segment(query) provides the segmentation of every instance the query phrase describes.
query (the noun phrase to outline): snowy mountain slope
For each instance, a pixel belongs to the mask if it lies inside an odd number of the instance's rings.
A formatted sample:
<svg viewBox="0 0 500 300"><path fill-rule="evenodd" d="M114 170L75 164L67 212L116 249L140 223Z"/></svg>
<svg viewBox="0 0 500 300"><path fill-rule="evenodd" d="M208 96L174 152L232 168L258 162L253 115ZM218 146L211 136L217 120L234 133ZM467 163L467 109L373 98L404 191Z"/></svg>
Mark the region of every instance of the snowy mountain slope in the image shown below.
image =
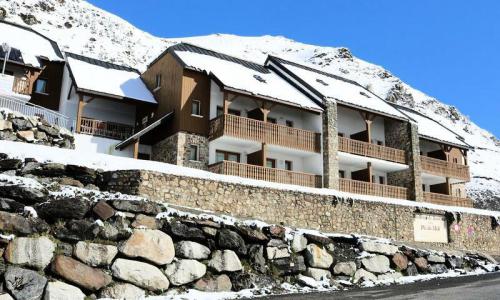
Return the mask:
<svg viewBox="0 0 500 300"><path fill-rule="evenodd" d="M438 100L409 86L383 68L355 57L345 48L323 47L304 44L282 37L267 36L257 37L245 37L221 34L180 39L164 39L155 37L138 29L124 20L81 0L0 0L0 17L13 22L31 26L57 41L63 50L69 51L132 66L143 70L149 62L167 47L182 40L200 45L257 62L263 63L268 53L291 60L314 65L332 73L353 79L389 101L412 107L451 128L457 133L463 136L470 145L474 146L474 150L470 152L469 161L473 177L472 182L467 185L470 194L475 200L478 207L500 209L500 141L487 131L480 128L454 107L442 103Z"/></svg>

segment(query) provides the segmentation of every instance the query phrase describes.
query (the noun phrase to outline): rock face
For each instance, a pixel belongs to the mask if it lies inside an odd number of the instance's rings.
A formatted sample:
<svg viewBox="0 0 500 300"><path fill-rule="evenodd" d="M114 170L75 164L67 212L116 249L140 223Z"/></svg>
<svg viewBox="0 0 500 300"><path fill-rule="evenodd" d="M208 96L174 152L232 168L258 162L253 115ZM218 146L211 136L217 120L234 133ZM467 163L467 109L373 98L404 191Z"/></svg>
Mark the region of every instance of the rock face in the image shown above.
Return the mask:
<svg viewBox="0 0 500 300"><path fill-rule="evenodd" d="M408 264L408 259L404 254L400 253L396 253L392 258L392 261L396 268L400 270L404 270L407 268Z"/></svg>
<svg viewBox="0 0 500 300"><path fill-rule="evenodd" d="M233 231L227 229L223 229L219 231L219 233L217 239L218 246L223 249L228 249L233 250L237 253L241 255L246 255L247 251L246 245L245 242L241 236L237 233Z"/></svg>
<svg viewBox="0 0 500 300"><path fill-rule="evenodd" d="M306 261L309 266L316 268L328 269L333 262L333 259L331 255L322 247L320 247L315 244L309 244L306 248L305 255Z"/></svg>
<svg viewBox="0 0 500 300"><path fill-rule="evenodd" d="M82 241L77 243L74 249L74 254L78 259L87 264L94 267L110 265L115 256L117 255L118 251L117 247L111 245L107 245L85 242Z"/></svg>
<svg viewBox="0 0 500 300"><path fill-rule="evenodd" d="M390 271L390 263L389 259L385 256L381 255L376 255L378 256L364 258L361 260L362 264L366 269L368 271L374 273L381 274L386 273Z"/></svg>
<svg viewBox="0 0 500 300"><path fill-rule="evenodd" d="M41 270L51 263L56 246L48 237L31 238L19 237L11 241L8 245L5 252L5 258L9 263L27 266Z"/></svg>
<svg viewBox="0 0 500 300"><path fill-rule="evenodd" d="M201 260L209 258L211 252L209 248L205 246L195 242L189 241L181 241L175 245L175 250L176 256L183 258Z"/></svg>
<svg viewBox="0 0 500 300"><path fill-rule="evenodd" d="M105 298L117 299L126 300L134 300L141 299L145 298L145 291L131 284L127 283L120 283L105 288L101 293L100 297Z"/></svg>
<svg viewBox="0 0 500 300"><path fill-rule="evenodd" d="M16 300L37 300L41 299L47 280L46 278L34 271L20 268L16 267L9 267L4 275L5 285L8 291L14 296Z"/></svg>
<svg viewBox="0 0 500 300"><path fill-rule="evenodd" d="M393 245L381 243L370 241L365 241L361 242L361 247L364 251L381 254L388 255L394 255L398 251L398 247Z"/></svg>
<svg viewBox="0 0 500 300"><path fill-rule="evenodd" d="M201 291L210 292L227 292L231 291L232 287L232 284L230 279L227 275L223 274L221 275L220 275L215 278L204 278L199 280L194 284L194 288Z"/></svg>
<svg viewBox="0 0 500 300"><path fill-rule="evenodd" d="M361 281L370 281L374 282L377 280L377 276L374 275L374 274L367 271L363 269L358 269L354 275L353 280L354 283L357 283Z"/></svg>
<svg viewBox="0 0 500 300"><path fill-rule="evenodd" d="M51 200L47 202L36 205L35 208L38 213L40 217L48 220L63 219L83 219L88 212L90 211L91 207L90 201L82 197L77 197L73 198L63 198Z"/></svg>
<svg viewBox="0 0 500 300"><path fill-rule="evenodd" d="M170 264L166 266L165 272L171 284L178 286L186 284L194 281L204 276L206 272L206 266L203 264L195 260L185 259L181 259Z"/></svg>
<svg viewBox="0 0 500 300"><path fill-rule="evenodd" d="M172 262L175 255L175 251L173 242L170 236L159 230L134 230L132 236L124 243L119 247L119 251L129 257L140 257L159 265L164 265Z"/></svg>
<svg viewBox="0 0 500 300"><path fill-rule="evenodd" d="M240 261L238 257L234 251L230 250L217 250L213 252L211 260L208 262L208 266L220 273L221 272L233 272L242 270L242 266Z"/></svg>
<svg viewBox="0 0 500 300"><path fill-rule="evenodd" d="M291 247L292 251L297 253L302 251L306 249L307 245L307 240L304 236L300 234L295 234L297 235L294 235L291 245Z"/></svg>
<svg viewBox="0 0 500 300"><path fill-rule="evenodd" d="M58 255L55 259L52 265L53 272L69 281L89 290L96 291L110 284L112 280L110 276L99 269L92 268L69 257Z"/></svg>
<svg viewBox="0 0 500 300"><path fill-rule="evenodd" d="M43 300L61 300L65 299L84 300L86 296L80 289L76 287L59 281L49 282L47 285Z"/></svg>
<svg viewBox="0 0 500 300"><path fill-rule="evenodd" d="M356 271L356 263L354 262L340 262L335 265L333 270L334 272L334 274L338 275L353 276Z"/></svg>
<svg viewBox="0 0 500 300"><path fill-rule="evenodd" d="M169 285L169 281L160 269L152 265L146 263L130 260L122 259L120 258L115 260L111 268L114 277L151 291L163 291L168 289Z"/></svg>

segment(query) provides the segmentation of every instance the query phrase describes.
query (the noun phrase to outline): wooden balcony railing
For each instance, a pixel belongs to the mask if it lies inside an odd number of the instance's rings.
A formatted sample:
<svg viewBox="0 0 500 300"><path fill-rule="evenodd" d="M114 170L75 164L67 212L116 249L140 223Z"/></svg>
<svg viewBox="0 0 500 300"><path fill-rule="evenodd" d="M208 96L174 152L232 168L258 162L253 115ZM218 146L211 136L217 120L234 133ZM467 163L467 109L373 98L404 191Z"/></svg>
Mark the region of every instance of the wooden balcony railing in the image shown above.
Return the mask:
<svg viewBox="0 0 500 300"><path fill-rule="evenodd" d="M424 192L424 201L430 203L443 205L447 205L465 207L473 207L473 203L471 199L467 198L464 198L443 194L427 192Z"/></svg>
<svg viewBox="0 0 500 300"><path fill-rule="evenodd" d="M20 77L14 77L12 91L16 93L26 95L30 95L30 83L28 79Z"/></svg>
<svg viewBox="0 0 500 300"><path fill-rule="evenodd" d="M405 155L405 151L389 147L378 145L356 140L351 139L343 137L339 137L339 151L345 152L358 155L380 159L394 162L404 164L406 163Z"/></svg>
<svg viewBox="0 0 500 300"><path fill-rule="evenodd" d="M361 181L340 178L339 183L339 187L341 191L358 194L368 195L401 199L408 199L407 188L394 186L372 183Z"/></svg>
<svg viewBox="0 0 500 300"><path fill-rule="evenodd" d="M221 161L223 162L216 163L209 166L209 171L215 173L242 177L286 184L290 184L311 187L322 187L322 176L311 174L264 167L260 166L227 161Z"/></svg>
<svg viewBox="0 0 500 300"><path fill-rule="evenodd" d="M118 123L108 122L92 119L82 117L81 120L80 133L108 138L121 140L125 139L129 137L133 134L133 126Z"/></svg>
<svg viewBox="0 0 500 300"><path fill-rule="evenodd" d="M284 126L243 117L227 114L218 117L210 121L210 139L214 139L226 135L244 139L296 149L320 153L321 151L321 134L306 130Z"/></svg>
<svg viewBox="0 0 500 300"><path fill-rule="evenodd" d="M447 161L433 158L425 156L421 156L422 170L429 173L436 175L455 178L457 179L461 179L466 181L470 181L470 175L469 166L466 165L462 165Z"/></svg>

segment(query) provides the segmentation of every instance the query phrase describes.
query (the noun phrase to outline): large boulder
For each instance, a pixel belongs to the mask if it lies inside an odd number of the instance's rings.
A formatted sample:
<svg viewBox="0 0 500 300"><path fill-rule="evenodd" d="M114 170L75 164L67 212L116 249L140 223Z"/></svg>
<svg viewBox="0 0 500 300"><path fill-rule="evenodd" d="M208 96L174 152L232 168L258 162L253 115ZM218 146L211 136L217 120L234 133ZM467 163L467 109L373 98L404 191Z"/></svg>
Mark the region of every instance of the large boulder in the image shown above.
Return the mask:
<svg viewBox="0 0 500 300"><path fill-rule="evenodd" d="M162 211L162 208L160 204L151 201L139 200L112 200L112 206L116 209L122 211L130 212L135 213L140 213L150 215L156 215Z"/></svg>
<svg viewBox="0 0 500 300"><path fill-rule="evenodd" d="M363 258L361 261L366 270L373 273L381 274L386 273L390 271L390 263L389 259L385 256L381 255L375 255L377 256Z"/></svg>
<svg viewBox="0 0 500 300"><path fill-rule="evenodd" d="M247 254L247 250L246 245L242 237L237 233L233 231L226 229L221 229L218 234L217 239L218 246L222 249L226 249L233 250L240 255L245 255Z"/></svg>
<svg viewBox="0 0 500 300"><path fill-rule="evenodd" d="M66 299L79 300L84 300L86 296L80 289L74 286L65 283L60 281L48 282L46 289L43 300L62 300Z"/></svg>
<svg viewBox="0 0 500 300"><path fill-rule="evenodd" d="M194 281L201 278L205 275L207 269L205 265L195 260L187 259L181 259L174 262L166 266L165 272L171 284L177 286L183 285Z"/></svg>
<svg viewBox="0 0 500 300"><path fill-rule="evenodd" d="M145 298L145 291L140 288L128 283L118 283L104 288L100 295L101 298L106 298L126 300L134 300L141 299Z"/></svg>
<svg viewBox="0 0 500 300"><path fill-rule="evenodd" d="M102 228L97 224L88 220L84 219L85 220L70 220L57 226L53 227L53 233L58 239L66 241L75 242L75 243L82 240L92 240L96 238L100 232Z"/></svg>
<svg viewBox="0 0 500 300"><path fill-rule="evenodd" d="M79 286L92 291L96 291L110 284L112 280L111 276L103 272L102 270L90 267L72 258L60 255L57 255L52 264L52 271L68 281L74 283Z"/></svg>
<svg viewBox="0 0 500 300"><path fill-rule="evenodd" d="M288 275L294 275L306 271L306 267L303 256L296 256L287 258L277 259L271 262L272 268L274 269L275 273L281 276Z"/></svg>
<svg viewBox="0 0 500 300"><path fill-rule="evenodd" d="M26 218L22 216L17 214L4 212L0 211L0 231L5 232L10 232L18 234L22 234L26 235L45 232L50 229L49 225L44 221L38 218Z"/></svg>
<svg viewBox="0 0 500 300"><path fill-rule="evenodd" d="M332 243L332 240L328 237L324 235L318 234L304 233L304 238L305 236L309 243L313 243L326 246L327 245Z"/></svg>
<svg viewBox="0 0 500 300"><path fill-rule="evenodd" d="M22 213L24 210L25 205L21 203L11 199L5 198L0 198L0 210L2 211L18 213Z"/></svg>
<svg viewBox="0 0 500 300"><path fill-rule="evenodd" d="M305 275L309 277L313 278L318 281L320 281L331 278L331 274L330 271L322 269L314 268L309 267L304 274Z"/></svg>
<svg viewBox="0 0 500 300"><path fill-rule="evenodd" d="M414 263L418 270L422 272L424 272L428 271L429 267L429 265L427 261L424 257L418 257L414 259Z"/></svg>
<svg viewBox="0 0 500 300"><path fill-rule="evenodd" d="M242 265L238 257L234 251L230 250L217 250L212 253L212 259L208 262L208 266L218 272L232 272L239 271L243 269Z"/></svg>
<svg viewBox="0 0 500 300"><path fill-rule="evenodd" d="M107 245L80 241L75 245L74 250L74 256L83 262L93 267L104 266L111 264L118 251L117 247L111 245Z"/></svg>
<svg viewBox="0 0 500 300"><path fill-rule="evenodd" d="M450 256L446 257L446 266L449 268L454 269L459 268L463 268L464 263L462 258L457 256Z"/></svg>
<svg viewBox="0 0 500 300"><path fill-rule="evenodd" d="M307 245L307 238L306 238L301 234L295 234L293 237L291 244L291 250L296 253L301 252L306 249Z"/></svg>
<svg viewBox="0 0 500 300"><path fill-rule="evenodd" d="M34 174L45 177L60 177L65 175L65 165L59 163L47 162L49 163L44 163L40 164L40 167L33 171L33 175Z"/></svg>
<svg viewBox="0 0 500 300"><path fill-rule="evenodd" d="M162 271L153 265L141 262L119 258L115 260L111 268L114 277L151 291L164 291L168 289L169 285L169 281Z"/></svg>
<svg viewBox="0 0 500 300"><path fill-rule="evenodd" d="M98 174L96 170L92 169L82 166L73 165L69 164L71 165L66 165L66 175L76 179L82 183L85 184L93 184L96 182L97 174Z"/></svg>
<svg viewBox="0 0 500 300"><path fill-rule="evenodd" d="M25 130L23 131L18 131L17 133L17 137L23 141L30 143L34 141L35 141L35 136L33 131L29 130Z"/></svg>
<svg viewBox="0 0 500 300"><path fill-rule="evenodd" d="M205 246L195 242L189 241L181 241L175 245L175 252L176 256L181 258L192 259L203 260L209 258L211 252L209 248Z"/></svg>
<svg viewBox="0 0 500 300"><path fill-rule="evenodd" d="M393 282L404 276L399 272L391 272L393 273L387 273L376 276L379 281L386 281Z"/></svg>
<svg viewBox="0 0 500 300"><path fill-rule="evenodd" d="M204 278L200 279L195 283L193 287L198 290L206 292L227 292L231 291L232 287L232 284L230 279L228 275L223 274L213 278Z"/></svg>
<svg viewBox="0 0 500 300"><path fill-rule="evenodd" d="M237 228L237 229L241 236L243 236L247 241L255 243L266 243L269 239L261 230L252 228L247 226L241 226Z"/></svg>
<svg viewBox="0 0 500 300"><path fill-rule="evenodd" d="M129 257L137 258L138 257L143 258L158 265L163 265L171 263L175 255L174 245L170 236L159 230L146 230L136 229L128 240L119 246L119 251Z"/></svg>
<svg viewBox="0 0 500 300"><path fill-rule="evenodd" d="M305 258L307 263L310 267L317 268L328 269L333 262L333 257L328 253L324 247L321 247L315 244L310 244L306 246L305 254Z"/></svg>
<svg viewBox="0 0 500 300"><path fill-rule="evenodd" d="M4 254L5 258L9 263L19 265L27 266L42 270L51 263L56 246L49 238L42 236L44 237L32 238L20 237L16 238L9 243Z"/></svg>
<svg viewBox="0 0 500 300"><path fill-rule="evenodd" d="M435 254L431 254L427 256L427 261L433 263L445 263L446 260L444 256L439 255Z"/></svg>
<svg viewBox="0 0 500 300"><path fill-rule="evenodd" d="M396 268L400 270L404 270L407 268L408 264L408 260L407 256L401 253L396 253L392 258L392 262L396 267Z"/></svg>
<svg viewBox="0 0 500 300"><path fill-rule="evenodd" d="M91 209L91 203L88 199L81 197L76 197L72 198L68 197L61 198L55 199L42 203L36 205L35 208L41 218L48 220L65 219L76 220L83 219Z"/></svg>
<svg viewBox="0 0 500 300"><path fill-rule="evenodd" d="M175 237L179 239L186 240L200 241L204 241L207 239L206 238L202 230L196 227L190 226L187 225L178 221L175 221L167 225L165 229L169 232Z"/></svg>
<svg viewBox="0 0 500 300"><path fill-rule="evenodd" d="M0 131L9 130L11 131L13 129L12 125L12 122L11 122L7 120L0 119ZM1 13L1 9L0 11ZM1 20L1 16L0 18Z"/></svg>
<svg viewBox="0 0 500 300"><path fill-rule="evenodd" d="M98 216L101 220L105 221L115 215L115 210L108 204L105 201L101 200L94 206L92 210L94 214Z"/></svg>
<svg viewBox="0 0 500 300"><path fill-rule="evenodd" d="M389 255L393 255L397 253L398 251L398 247L390 244L376 242L374 241L362 241L360 247L363 251L380 254Z"/></svg>
<svg viewBox="0 0 500 300"><path fill-rule="evenodd" d="M142 214L138 214L135 219L131 225L133 228L146 229L158 229L158 221L155 217L149 216Z"/></svg>
<svg viewBox="0 0 500 300"><path fill-rule="evenodd" d="M429 268L429 272L433 274L440 274L448 272L448 270L444 264L431 264Z"/></svg>
<svg viewBox="0 0 500 300"><path fill-rule="evenodd" d="M23 164L22 160L18 159L1 159L0 162L0 171L12 170L16 170L21 168Z"/></svg>
<svg viewBox="0 0 500 300"><path fill-rule="evenodd" d="M32 187L27 185L17 184L4 184L0 183L0 197L4 197L16 200L22 203L27 205L31 205L36 203L40 203L44 202L48 200L48 192L41 187Z"/></svg>
<svg viewBox="0 0 500 300"><path fill-rule="evenodd" d="M258 272L262 273L266 272L268 268L265 257L264 256L264 246L257 244L255 244L248 247L248 255L250 262L251 267Z"/></svg>
<svg viewBox="0 0 500 300"><path fill-rule="evenodd" d="M7 293L2 293L4 294L0 294L0 300L14 300L14 298ZM1 7L0 9L0 15L1 13ZM0 18L1 20L1 15Z"/></svg>
<svg viewBox="0 0 500 300"><path fill-rule="evenodd" d="M409 264L405 271L404 272L405 276L416 276L418 275L418 271L416 266L414 265L416 264Z"/></svg>
<svg viewBox="0 0 500 300"><path fill-rule="evenodd" d="M336 264L333 269L334 274L337 275L353 276L356 271L356 263L353 261L349 261L351 262L341 262Z"/></svg>
<svg viewBox="0 0 500 300"><path fill-rule="evenodd" d="M361 281L369 281L373 282L377 281L377 276L372 273L367 271L363 269L358 269L355 273L353 278L353 282L356 283L360 282Z"/></svg>
<svg viewBox="0 0 500 300"><path fill-rule="evenodd" d="M289 251L287 247L281 247L283 248L277 247L266 247L266 254L267 258L271 260L289 257L290 255Z"/></svg>
<svg viewBox="0 0 500 300"><path fill-rule="evenodd" d="M47 282L47 279L43 276L32 270L23 269L18 267L8 267L8 268L4 275L5 286L10 293L14 296L16 300L37 300L41 299Z"/></svg>

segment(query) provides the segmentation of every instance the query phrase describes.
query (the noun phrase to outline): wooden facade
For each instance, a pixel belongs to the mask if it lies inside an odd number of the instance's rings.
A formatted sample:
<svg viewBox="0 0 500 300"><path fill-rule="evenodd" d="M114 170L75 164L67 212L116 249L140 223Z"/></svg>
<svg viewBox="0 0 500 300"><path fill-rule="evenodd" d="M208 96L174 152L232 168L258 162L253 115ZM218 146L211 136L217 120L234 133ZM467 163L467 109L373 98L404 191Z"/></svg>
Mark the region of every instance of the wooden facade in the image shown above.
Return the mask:
<svg viewBox="0 0 500 300"><path fill-rule="evenodd" d="M427 156L421 156L422 169L424 172L440 176L449 177L459 179L466 181L470 181L470 173L469 166L448 161L429 157Z"/></svg>
<svg viewBox="0 0 500 300"><path fill-rule="evenodd" d="M340 178L339 181L339 186L340 190L345 192L359 194L376 196L380 197L384 197L402 199L408 199L408 193L406 188L402 187L393 186L373 183L369 182L354 180Z"/></svg>
<svg viewBox="0 0 500 300"><path fill-rule="evenodd" d="M59 110L59 103L61 96L62 83L64 70L64 62L46 62L46 63L40 72L37 73L30 79L31 83L31 97L30 102L47 108L53 110ZM35 88L36 80L40 78L47 81L46 89L46 93L39 93L35 92Z"/></svg>
<svg viewBox="0 0 500 300"><path fill-rule="evenodd" d="M424 201L430 203L442 205L448 205L464 207L473 207L473 203L471 199L467 198L463 198L449 195L437 193L428 192L424 192Z"/></svg>
<svg viewBox="0 0 500 300"><path fill-rule="evenodd" d="M126 139L133 134L134 130L133 126L111 122L109 122L81 117L79 127L79 133L108 138L120 140Z"/></svg>
<svg viewBox="0 0 500 300"><path fill-rule="evenodd" d="M339 137L339 151L369 157L390 161L403 164L406 164L405 152L402 150L384 146L374 144L352 139L347 138L343 137Z"/></svg>

